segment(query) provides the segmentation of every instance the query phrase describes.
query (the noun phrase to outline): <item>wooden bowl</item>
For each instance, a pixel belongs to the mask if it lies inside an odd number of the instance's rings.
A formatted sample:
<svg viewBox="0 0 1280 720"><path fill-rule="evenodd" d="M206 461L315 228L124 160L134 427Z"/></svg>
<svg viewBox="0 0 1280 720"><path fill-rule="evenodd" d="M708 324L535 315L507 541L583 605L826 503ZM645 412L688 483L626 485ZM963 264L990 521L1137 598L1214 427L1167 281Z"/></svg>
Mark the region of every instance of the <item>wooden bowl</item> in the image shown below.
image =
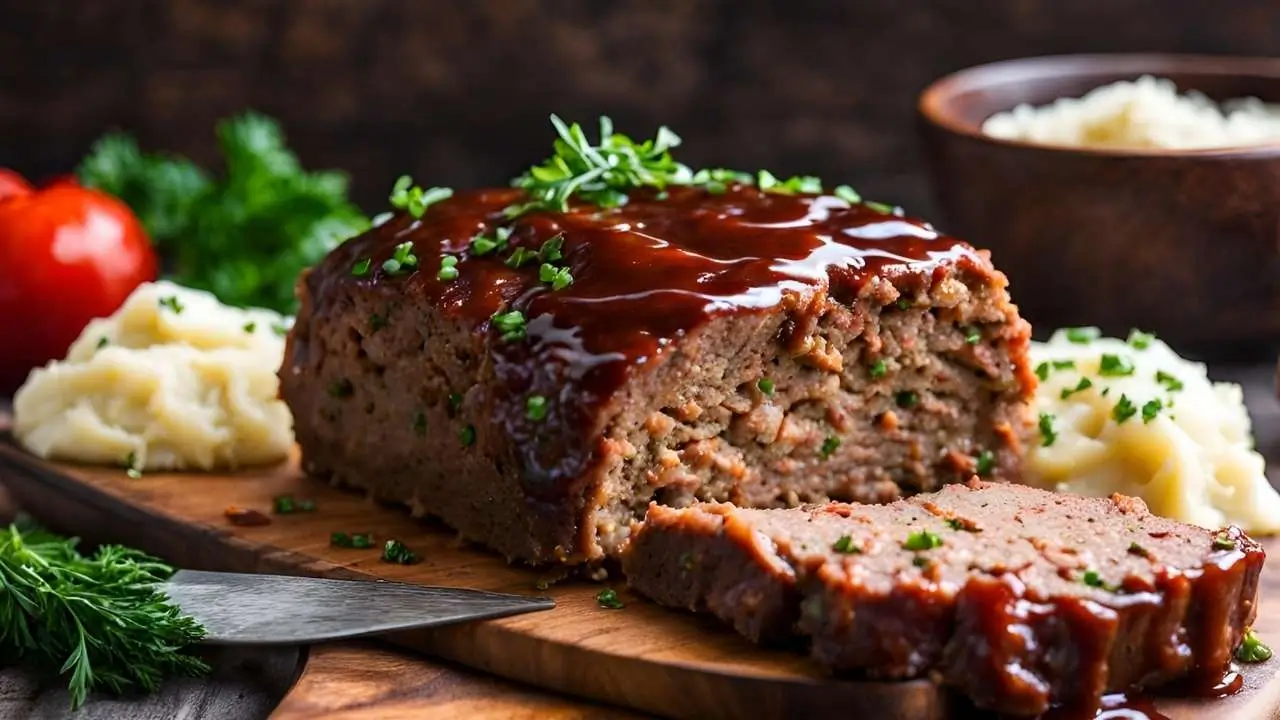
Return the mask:
<svg viewBox="0 0 1280 720"><path fill-rule="evenodd" d="M1194 151L1087 149L1006 141L983 136L980 127L985 118L1023 103L1044 104L1060 97L1078 97L1096 86L1149 74L1173 80L1181 92L1195 89L1218 101L1249 95L1280 103L1280 59L1163 55L1078 55L1013 60L971 68L940 79L925 90L918 102L919 124L944 229L992 251L995 263L1010 277L1013 297L1040 336L1065 325L1097 325L1110 334L1123 336L1133 327L1149 330L1204 360L1235 358L1271 352L1280 339L1280 144Z"/></svg>

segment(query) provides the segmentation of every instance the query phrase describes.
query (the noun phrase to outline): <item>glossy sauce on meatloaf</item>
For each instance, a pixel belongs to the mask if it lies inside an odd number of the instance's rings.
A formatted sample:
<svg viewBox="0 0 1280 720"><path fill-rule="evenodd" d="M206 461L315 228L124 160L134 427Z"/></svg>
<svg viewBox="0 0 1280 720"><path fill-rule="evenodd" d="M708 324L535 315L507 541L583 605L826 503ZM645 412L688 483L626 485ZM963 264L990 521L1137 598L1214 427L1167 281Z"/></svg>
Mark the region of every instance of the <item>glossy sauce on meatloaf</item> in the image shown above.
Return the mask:
<svg viewBox="0 0 1280 720"><path fill-rule="evenodd" d="M982 273L982 263L971 246L939 233L928 224L829 196L770 194L751 187L732 186L721 195L690 187L670 188L660 200L652 191L639 192L623 207L610 210L579 203L565 213L536 213L518 219L506 252L475 255L471 239L511 223L502 211L523 198L521 190L466 191L431 207L423 221L402 214L342 246L328 263L351 267L365 259L372 261L366 278L343 272L327 272L313 294L318 305L334 293L327 283L393 285L400 294L417 295L483 329L497 311L520 310L528 320L526 342L495 343L492 352L502 392L493 406L493 420L517 441L553 434L560 442L527 443L523 466L529 494L551 500L561 495L560 484L581 474L591 460L591 447L571 447L596 441L589 429L598 405L609 402L633 368L651 362L679 339L717 315L777 307L787 291L822 289L837 301L851 302L871 278L919 277L944 266L966 265ZM569 268L573 279L569 287L555 291L538 277L539 260L514 269L504 262L515 247L535 252L553 237L563 239L561 266ZM524 399L532 392L529 366L550 364L562 367L545 419L529 420ZM407 276L384 273L382 264L406 241L412 242L420 270ZM436 277L442 256L457 256L457 277L448 281ZM573 396L574 402L555 402L555 396Z"/></svg>

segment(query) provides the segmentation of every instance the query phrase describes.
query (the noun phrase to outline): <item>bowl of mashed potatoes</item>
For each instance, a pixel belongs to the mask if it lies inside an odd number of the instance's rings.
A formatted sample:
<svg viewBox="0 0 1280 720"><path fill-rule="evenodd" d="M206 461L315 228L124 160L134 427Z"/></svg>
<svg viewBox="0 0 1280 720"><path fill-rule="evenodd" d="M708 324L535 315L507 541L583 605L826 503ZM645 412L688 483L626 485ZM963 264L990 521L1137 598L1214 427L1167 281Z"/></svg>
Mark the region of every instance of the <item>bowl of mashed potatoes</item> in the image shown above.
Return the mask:
<svg viewBox="0 0 1280 720"><path fill-rule="evenodd" d="M924 147L945 230L990 249L997 264L1006 272L1023 315L1039 328L1097 324L1106 334L1123 336L1132 327L1150 328L1182 350L1207 359L1249 357L1271 350L1280 334L1280 59L1166 55L1077 55L1010 60L963 70L936 81L921 95L918 110Z"/></svg>

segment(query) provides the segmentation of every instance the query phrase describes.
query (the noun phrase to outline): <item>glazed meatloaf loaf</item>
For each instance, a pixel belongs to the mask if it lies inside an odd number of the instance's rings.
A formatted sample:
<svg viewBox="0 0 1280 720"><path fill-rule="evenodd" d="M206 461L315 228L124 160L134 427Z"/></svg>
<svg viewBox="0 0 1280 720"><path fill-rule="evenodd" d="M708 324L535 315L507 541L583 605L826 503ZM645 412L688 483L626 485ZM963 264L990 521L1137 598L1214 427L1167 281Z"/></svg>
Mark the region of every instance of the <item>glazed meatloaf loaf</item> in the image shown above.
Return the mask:
<svg viewBox="0 0 1280 720"><path fill-rule="evenodd" d="M1104 499L1052 493L1024 486L973 481L885 505L873 506L838 503L790 509L755 510L708 502L680 510L653 505L622 558L629 584L664 605L714 612L753 640L777 641L799 634L810 641L813 658L832 670L881 678L914 678L933 671L982 707L1012 714L1035 715L1054 705L1094 708L1104 692L1164 684L1180 679L1211 684L1221 678L1253 615L1264 554L1260 546L1234 528L1217 533L1151 515L1141 500L1120 496Z"/></svg>
<svg viewBox="0 0 1280 720"><path fill-rule="evenodd" d="M624 205L606 208L574 200L565 210L510 214L526 197L520 189L463 192L428 207L419 220L403 213L340 246L300 282L301 308L288 342L281 380L307 471L438 517L465 536L523 561L577 563L615 556L650 501L679 506L700 500L773 508L831 499L880 502L979 474L999 480L1016 476L1034 380L1026 359L1029 335L987 254L887 209L822 194L764 192L751 185L691 186L635 190Z"/></svg>

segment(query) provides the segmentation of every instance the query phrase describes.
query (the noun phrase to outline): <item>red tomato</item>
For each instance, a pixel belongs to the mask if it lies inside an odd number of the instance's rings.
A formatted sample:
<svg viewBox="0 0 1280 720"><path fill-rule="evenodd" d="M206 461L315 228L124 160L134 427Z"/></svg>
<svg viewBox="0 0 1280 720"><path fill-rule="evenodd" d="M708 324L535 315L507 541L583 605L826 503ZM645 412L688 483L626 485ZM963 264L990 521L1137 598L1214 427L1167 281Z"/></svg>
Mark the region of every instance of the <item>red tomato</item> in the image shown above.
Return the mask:
<svg viewBox="0 0 1280 720"><path fill-rule="evenodd" d="M0 396L12 393L25 379L30 370L56 358L61 358L89 320L113 313L139 284L156 279L157 258L139 221L124 203L109 195L90 189L61 184L48 188L0 197ZM10 177L5 170L0 178Z"/></svg>
<svg viewBox="0 0 1280 720"><path fill-rule="evenodd" d="M0 168L0 200L16 196L30 194L34 188L19 174L11 170Z"/></svg>

